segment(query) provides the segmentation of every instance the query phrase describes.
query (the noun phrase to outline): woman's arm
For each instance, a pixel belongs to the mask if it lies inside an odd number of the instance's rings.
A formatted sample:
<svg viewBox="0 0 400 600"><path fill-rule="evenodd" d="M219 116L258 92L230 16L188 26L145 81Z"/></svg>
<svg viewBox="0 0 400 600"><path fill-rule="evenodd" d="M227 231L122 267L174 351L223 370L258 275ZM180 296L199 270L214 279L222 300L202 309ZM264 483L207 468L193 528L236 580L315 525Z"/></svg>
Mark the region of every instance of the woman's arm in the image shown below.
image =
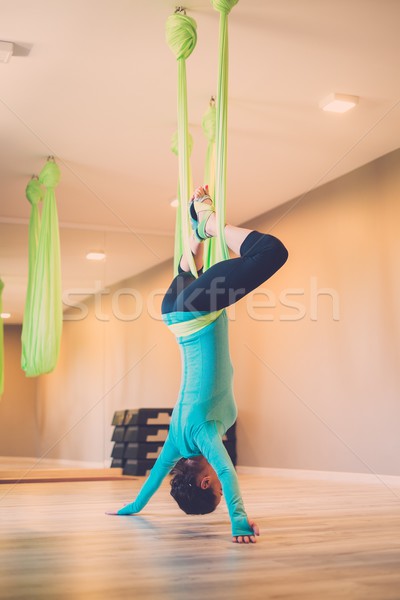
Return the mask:
<svg viewBox="0 0 400 600"><path fill-rule="evenodd" d="M128 515L140 512L160 486L164 479L181 457L175 446L167 437L160 454L148 477L140 490L136 499L116 512L106 514Z"/></svg>
<svg viewBox="0 0 400 600"><path fill-rule="evenodd" d="M217 426L214 421L210 421L203 424L197 431L195 437L196 444L202 454L209 462L216 472L220 481L222 486L230 517L232 528L232 536L237 539L233 541L242 541L238 538L246 537L247 538L260 534L257 526L254 522L249 520L244 507L239 487L237 475L234 467L218 432Z"/></svg>

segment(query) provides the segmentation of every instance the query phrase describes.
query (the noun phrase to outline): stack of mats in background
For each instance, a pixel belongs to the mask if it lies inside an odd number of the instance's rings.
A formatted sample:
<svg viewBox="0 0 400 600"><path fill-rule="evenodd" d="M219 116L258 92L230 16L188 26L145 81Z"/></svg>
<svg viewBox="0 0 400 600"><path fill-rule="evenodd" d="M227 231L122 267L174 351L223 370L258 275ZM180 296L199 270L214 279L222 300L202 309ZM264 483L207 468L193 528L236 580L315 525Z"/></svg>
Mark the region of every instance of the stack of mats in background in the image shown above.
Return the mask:
<svg viewBox="0 0 400 600"><path fill-rule="evenodd" d="M112 423L114 427L112 439L115 443L111 455L112 459L111 468L123 468L123 475L146 475L155 463L158 456L167 437L168 433L172 409L168 408L141 408L139 409L115 411ZM234 465L237 461L236 444L236 422L226 433L223 439L224 444Z"/></svg>

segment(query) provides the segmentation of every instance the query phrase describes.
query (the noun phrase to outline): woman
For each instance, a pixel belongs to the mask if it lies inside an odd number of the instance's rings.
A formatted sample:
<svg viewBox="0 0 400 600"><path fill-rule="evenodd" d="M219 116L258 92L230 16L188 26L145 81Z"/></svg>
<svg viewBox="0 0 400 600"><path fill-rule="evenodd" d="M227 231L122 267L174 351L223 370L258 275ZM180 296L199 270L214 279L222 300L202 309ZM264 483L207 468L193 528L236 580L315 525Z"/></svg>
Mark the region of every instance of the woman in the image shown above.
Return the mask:
<svg viewBox="0 0 400 600"><path fill-rule="evenodd" d="M163 320L176 336L182 352L183 374L179 397L172 414L168 437L156 462L135 501L112 514L127 515L140 512L172 469L171 494L186 514L204 514L212 512L220 502L223 493L226 499L232 526L232 541L239 543L254 543L259 532L258 526L245 512L236 473L222 440L224 433L236 420L237 410L232 391L232 371L228 343L228 322L224 309L253 290L268 279L286 262L288 254L282 243L273 236L229 225L225 225L225 236L228 247L240 257L219 262L202 274L202 240L216 235L217 229L214 207L206 186L197 188L190 204L190 214L194 231L190 243L199 277L195 278L190 272L188 261L183 256L177 275L165 295L162 305Z"/></svg>

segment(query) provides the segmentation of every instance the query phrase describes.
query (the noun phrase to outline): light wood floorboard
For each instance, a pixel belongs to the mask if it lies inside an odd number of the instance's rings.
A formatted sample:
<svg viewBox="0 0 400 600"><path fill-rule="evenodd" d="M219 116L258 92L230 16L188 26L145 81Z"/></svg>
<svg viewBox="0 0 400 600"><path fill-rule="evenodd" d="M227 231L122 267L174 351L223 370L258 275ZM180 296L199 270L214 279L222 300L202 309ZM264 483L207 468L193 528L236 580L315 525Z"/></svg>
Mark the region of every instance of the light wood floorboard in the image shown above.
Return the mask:
<svg viewBox="0 0 400 600"><path fill-rule="evenodd" d="M359 484L239 475L247 512L260 524L262 536L257 544L244 547L231 543L228 515L225 506L208 516L190 517L182 514L169 496L167 482L140 515L129 517L111 517L104 514L106 510L118 508L134 497L143 480L37 483L0 486L1 537L0 542L0 599L59 600L75 599L122 600L136 598L183 600L256 600L260 599L340 600L400 600L400 490L382 485Z"/></svg>

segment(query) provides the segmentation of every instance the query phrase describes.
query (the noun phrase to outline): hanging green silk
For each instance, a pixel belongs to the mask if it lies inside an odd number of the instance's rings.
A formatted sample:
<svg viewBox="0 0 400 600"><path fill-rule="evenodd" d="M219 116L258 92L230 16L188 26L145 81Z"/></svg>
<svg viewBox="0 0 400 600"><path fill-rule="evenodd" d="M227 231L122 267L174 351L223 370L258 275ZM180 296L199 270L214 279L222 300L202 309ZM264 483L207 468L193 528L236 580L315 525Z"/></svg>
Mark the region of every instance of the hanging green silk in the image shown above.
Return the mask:
<svg viewBox="0 0 400 600"><path fill-rule="evenodd" d="M181 217L180 187L179 182L178 181L177 200L178 198L178 208L176 212L174 248L174 275L178 274L178 268L181 258L184 253L184 236ZM171 151L178 157L178 132L175 132L172 138L171 145ZM190 158L193 146L193 139L189 132L188 137L188 148L189 156ZM189 189L192 189L192 179L190 163L189 161ZM190 236L189 230L186 235Z"/></svg>
<svg viewBox="0 0 400 600"><path fill-rule="evenodd" d="M212 105L203 120L203 129L208 141L205 174L205 180L209 185L210 192L215 201L218 233L216 238L205 242L204 265L205 269L222 260L229 258L229 253L224 234L226 214L226 184L228 85L228 17L229 13L238 0L211 0L213 7L220 13L218 88L216 109ZM186 60L195 48L197 39L196 24L194 20L183 13L182 9L178 9L174 14L167 18L166 33L167 43L176 56L178 63L178 120L177 145L179 168L179 184L178 199L179 205L176 218L174 260L174 274L176 275L180 258L184 253L189 263L191 272L197 276L190 245L189 221L187 208L192 184L189 158L190 154L189 147L186 73ZM216 144L216 164L214 169L214 148Z"/></svg>
<svg viewBox="0 0 400 600"><path fill-rule="evenodd" d="M61 276L59 233L55 189L59 182L60 176L60 169L53 161L49 160L40 173L39 181L46 189L44 197L41 223L39 222L38 203L41 198L40 186L31 182L27 189L27 196L32 205L31 218L29 228L29 267L28 286L24 316L22 335L22 352L21 365L27 376L35 376L50 372L55 368L58 358L61 339L62 323Z"/></svg>
<svg viewBox="0 0 400 600"><path fill-rule="evenodd" d="M182 240L174 250L177 251L181 242L183 248L183 252L188 261L192 273L197 278L197 273L190 247L190 227L188 215L188 204L191 193L191 178L189 156L189 143L187 97L186 64L186 60L195 48L197 39L196 22L191 18L179 12L168 17L166 24L166 37L168 45L176 57L178 64L178 105L177 109L178 125L178 148L179 182L178 206L179 215L177 219L176 228L179 224L179 233ZM174 267L176 275L178 258L175 253Z"/></svg>
<svg viewBox="0 0 400 600"><path fill-rule="evenodd" d="M214 98L211 99L209 107L202 120L202 127L204 134L208 141L206 154L204 180L209 185L209 192L212 198L214 198L215 184L215 145L216 123L216 108ZM216 238L214 237L204 241L204 271L217 262L216 255L217 247Z"/></svg>
<svg viewBox="0 0 400 600"><path fill-rule="evenodd" d="M28 272L28 283L25 303L23 324L21 340L22 344L22 350L21 365L24 370L28 358L25 351L29 348L28 341L28 316L31 310L33 291L33 282L35 270L38 243L39 239L40 223L39 203L43 200L44 192L37 177L31 179L26 188L26 196L31 205L31 211L29 225L29 235Z"/></svg>
<svg viewBox="0 0 400 600"><path fill-rule="evenodd" d="M3 318L0 316L0 396L3 394L4 388L4 329ZM2 315L2 295L4 284L0 278L0 315Z"/></svg>
<svg viewBox="0 0 400 600"><path fill-rule="evenodd" d="M229 258L229 254L225 239L224 233L226 214L226 178L227 156L227 128L228 106L228 15L233 6L237 4L238 0L211 0L214 9L220 12L219 45L219 57L218 80L216 112L216 170L215 197L218 234L216 244L216 260L219 261Z"/></svg>

